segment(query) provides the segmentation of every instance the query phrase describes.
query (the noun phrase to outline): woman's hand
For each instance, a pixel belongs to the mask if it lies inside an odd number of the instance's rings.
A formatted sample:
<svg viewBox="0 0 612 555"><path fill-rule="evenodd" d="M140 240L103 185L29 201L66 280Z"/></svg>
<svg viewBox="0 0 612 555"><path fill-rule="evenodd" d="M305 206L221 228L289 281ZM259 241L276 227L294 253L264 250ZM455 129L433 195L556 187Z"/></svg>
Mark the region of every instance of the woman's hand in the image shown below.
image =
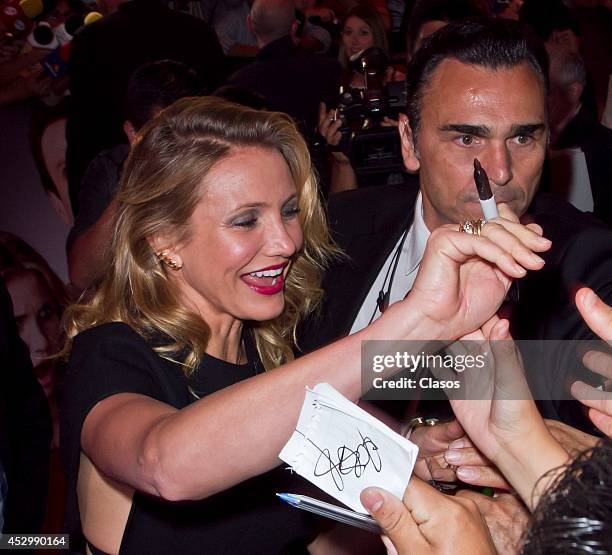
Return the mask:
<svg viewBox="0 0 612 555"><path fill-rule="evenodd" d="M384 531L383 539L389 554L407 555L411 554L468 553L475 555L496 553L494 545L486 524L474 501L465 498L448 496L439 492L414 476L410 481L401 501L390 493L380 488L367 488L361 494L361 502Z"/></svg>
<svg viewBox="0 0 612 555"><path fill-rule="evenodd" d="M507 205L501 204L499 208L502 217L491 220L483 227L481 236L459 232L456 225L446 225L434 230L429 239L416 281L408 297L414 309L440 329L440 338L455 339L477 330L495 314L503 301L512 280L526 276L527 270L539 270L545 262L534 253L550 249L550 241L541 237L542 230L537 224L521 225Z"/></svg>
<svg viewBox="0 0 612 555"><path fill-rule="evenodd" d="M605 390L601 391L581 381L575 381L571 387L571 394L589 408L589 416L594 425L608 436L612 437L612 393ZM576 305L587 325L603 340L612 346L612 307L608 306L589 288L581 288L576 295ZM583 363L591 370L601 375L608 380L612 380L612 355L603 352L589 351L584 356Z"/></svg>
<svg viewBox="0 0 612 555"><path fill-rule="evenodd" d="M466 436L451 443L444 454L444 458L447 464L456 469L455 473L458 479L467 484L498 489L508 490L512 488L500 472L475 446L468 436Z"/></svg>

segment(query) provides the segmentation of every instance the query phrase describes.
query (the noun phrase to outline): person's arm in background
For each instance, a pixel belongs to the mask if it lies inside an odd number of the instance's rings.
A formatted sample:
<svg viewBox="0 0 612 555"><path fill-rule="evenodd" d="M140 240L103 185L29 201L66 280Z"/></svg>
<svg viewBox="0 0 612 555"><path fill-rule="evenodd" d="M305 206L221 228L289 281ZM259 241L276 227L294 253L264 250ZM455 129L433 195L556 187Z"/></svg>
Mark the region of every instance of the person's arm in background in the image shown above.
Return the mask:
<svg viewBox="0 0 612 555"><path fill-rule="evenodd" d="M536 506L540 497L556 475L550 471L565 464L568 458L567 451L553 438L529 393L529 388L525 379L517 348L509 333L509 321L497 319L487 335L493 363L491 368L495 386L489 399L478 397L481 401L452 399L450 403L455 415L473 443L501 472L509 483L516 491L530 510ZM461 377L467 381L479 379L477 375L467 371ZM462 445L451 444L451 450ZM475 333L473 339L479 339Z"/></svg>
<svg viewBox="0 0 612 555"><path fill-rule="evenodd" d="M356 175L348 157L341 152L331 152L331 180L329 190L329 196L344 191L358 188ZM325 103L321 103L319 109L319 118L318 129L319 133L330 146L336 146L340 143L341 137L340 128L343 124L342 119L335 117L335 109L327 110Z"/></svg>
<svg viewBox="0 0 612 555"><path fill-rule="evenodd" d="M117 203L113 199L100 217L89 229L74 239L67 251L69 276L71 284L77 289L79 293L90 287L104 272L106 253L112 239L112 232Z"/></svg>
<svg viewBox="0 0 612 555"><path fill-rule="evenodd" d="M103 274L106 252L112 239L112 229L116 207L115 195L119 181L123 162L128 151L128 147L124 146L105 151L96 157L89 166L84 176L79 197L80 211L70 232L66 246L70 281L79 293L91 286Z"/></svg>
<svg viewBox="0 0 612 555"><path fill-rule="evenodd" d="M507 321L493 318L491 330L487 334L494 363L492 367L494 378L491 400L483 396L465 400L450 400L456 416L476 446L498 467L531 510L536 507L540 497L557 475L554 469L563 467L568 455L549 433L533 401L526 396L515 394L528 392L520 364L517 350L509 335ZM455 552L478 553L516 552L527 516L522 506L509 496L504 497L504 508L500 504L500 500L489 499L475 492L461 491L453 497L445 496L413 476L406 490L402 502L388 492L377 488L368 488L362 492L361 501L382 528L386 545L400 555ZM468 372L462 378L464 387L482 380L482 375ZM475 333L465 339L482 340L486 335ZM507 396L510 390L511 400L495 397L500 390ZM462 439L452 443L451 448L463 448ZM517 524L517 529L513 531L503 522Z"/></svg>

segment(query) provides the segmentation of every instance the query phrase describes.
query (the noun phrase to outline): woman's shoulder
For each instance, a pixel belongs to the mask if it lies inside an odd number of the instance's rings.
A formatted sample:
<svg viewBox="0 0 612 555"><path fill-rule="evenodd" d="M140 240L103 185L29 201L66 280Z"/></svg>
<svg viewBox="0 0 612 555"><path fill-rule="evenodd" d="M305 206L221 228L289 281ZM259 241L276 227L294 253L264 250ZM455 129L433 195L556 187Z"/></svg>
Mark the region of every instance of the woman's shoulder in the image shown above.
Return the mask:
<svg viewBox="0 0 612 555"><path fill-rule="evenodd" d="M135 335L140 337L138 333L129 325L123 322L118 321L114 322L108 322L96 325L80 332L75 337L75 339L79 338L80 340L93 338L100 338L127 335Z"/></svg>
<svg viewBox="0 0 612 555"><path fill-rule="evenodd" d="M180 366L161 357L154 350L152 344L129 325L119 322L99 324L78 334L74 339L68 363L66 375L66 389L75 392L89 391L93 399L98 399L113 393L128 392L143 394L174 405L181 402L185 388L184 383L184 376Z"/></svg>
<svg viewBox="0 0 612 555"><path fill-rule="evenodd" d="M97 325L82 331L75 336L73 340L73 348L79 348L97 346L103 345L110 342L114 343L140 345L141 346L148 346L146 340L135 330L129 325L123 322L109 322Z"/></svg>
<svg viewBox="0 0 612 555"><path fill-rule="evenodd" d="M78 362L88 358L88 366L92 365L90 359L123 361L129 363L137 360L141 362L147 360L156 365L162 360L155 352L152 346L147 340L128 324L121 322L108 322L86 329L74 337L70 354L70 363Z"/></svg>

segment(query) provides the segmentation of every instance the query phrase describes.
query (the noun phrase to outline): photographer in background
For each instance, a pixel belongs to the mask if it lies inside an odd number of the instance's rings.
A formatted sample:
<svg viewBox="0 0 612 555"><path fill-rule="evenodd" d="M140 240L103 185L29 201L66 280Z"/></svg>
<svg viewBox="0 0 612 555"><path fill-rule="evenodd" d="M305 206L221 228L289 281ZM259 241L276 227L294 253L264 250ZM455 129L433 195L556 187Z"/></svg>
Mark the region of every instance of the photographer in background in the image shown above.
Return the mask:
<svg viewBox="0 0 612 555"><path fill-rule="evenodd" d="M387 36L379 13L370 6L361 5L349 10L341 24L341 42L339 59L343 68L342 87L334 105L320 104L318 130L329 152L330 173L328 194L332 195L340 191L366 186L404 182L398 134L390 128L397 125L397 116L405 109L404 73L395 69L390 62Z"/></svg>

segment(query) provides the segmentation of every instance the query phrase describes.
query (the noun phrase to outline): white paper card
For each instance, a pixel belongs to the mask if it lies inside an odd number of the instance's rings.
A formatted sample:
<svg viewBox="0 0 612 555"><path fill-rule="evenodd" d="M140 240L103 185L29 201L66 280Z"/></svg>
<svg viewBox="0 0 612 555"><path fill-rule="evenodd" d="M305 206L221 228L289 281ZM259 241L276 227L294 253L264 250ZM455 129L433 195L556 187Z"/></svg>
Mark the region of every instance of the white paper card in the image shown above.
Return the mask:
<svg viewBox="0 0 612 555"><path fill-rule="evenodd" d="M418 454L417 446L347 399L326 382L315 386L314 390L306 388L306 396L295 431L279 455L280 459L290 465L291 469L355 511L367 513L359 498L361 491L367 487L374 486L386 489L401 499L408 483Z"/></svg>

